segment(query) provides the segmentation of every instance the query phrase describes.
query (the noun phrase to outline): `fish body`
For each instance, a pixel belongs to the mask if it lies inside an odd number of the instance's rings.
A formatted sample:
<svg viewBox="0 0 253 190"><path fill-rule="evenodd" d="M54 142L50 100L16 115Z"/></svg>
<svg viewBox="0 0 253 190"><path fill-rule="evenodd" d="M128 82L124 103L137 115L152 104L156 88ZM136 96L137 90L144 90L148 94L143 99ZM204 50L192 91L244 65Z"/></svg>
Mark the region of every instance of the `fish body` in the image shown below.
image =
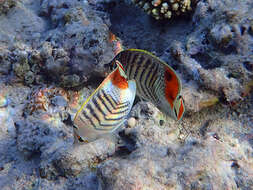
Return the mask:
<svg viewBox="0 0 253 190"><path fill-rule="evenodd" d="M103 82L99 86L83 104L75 116L74 121L74 130L76 137L78 137L79 141L90 142L95 140L107 134L110 134L122 125L126 119L132 107L136 93L136 84L134 80L127 81L126 75L117 61L117 68L105 78Z"/></svg>
<svg viewBox="0 0 253 190"><path fill-rule="evenodd" d="M181 94L181 82L175 71L167 64L151 53L144 50L136 49L130 49L119 52L121 53L117 54L110 64L113 65L118 60L122 65L128 78L136 80L137 90L137 95L146 100L152 102L156 106L163 112L169 116L176 120L180 120L182 117L185 110L183 100Z"/></svg>

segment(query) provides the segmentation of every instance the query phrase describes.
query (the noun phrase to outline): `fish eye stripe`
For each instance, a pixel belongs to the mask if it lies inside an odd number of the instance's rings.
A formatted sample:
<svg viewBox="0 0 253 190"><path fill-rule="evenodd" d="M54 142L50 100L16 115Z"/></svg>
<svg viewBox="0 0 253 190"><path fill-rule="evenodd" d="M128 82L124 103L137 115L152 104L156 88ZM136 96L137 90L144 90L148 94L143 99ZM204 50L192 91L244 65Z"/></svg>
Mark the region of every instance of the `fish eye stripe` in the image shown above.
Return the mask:
<svg viewBox="0 0 253 190"><path fill-rule="evenodd" d="M176 109L174 107L174 112L176 117L178 117Z"/></svg>
<svg viewBox="0 0 253 190"><path fill-rule="evenodd" d="M85 142L85 140L80 136L76 137L78 138L79 142Z"/></svg>

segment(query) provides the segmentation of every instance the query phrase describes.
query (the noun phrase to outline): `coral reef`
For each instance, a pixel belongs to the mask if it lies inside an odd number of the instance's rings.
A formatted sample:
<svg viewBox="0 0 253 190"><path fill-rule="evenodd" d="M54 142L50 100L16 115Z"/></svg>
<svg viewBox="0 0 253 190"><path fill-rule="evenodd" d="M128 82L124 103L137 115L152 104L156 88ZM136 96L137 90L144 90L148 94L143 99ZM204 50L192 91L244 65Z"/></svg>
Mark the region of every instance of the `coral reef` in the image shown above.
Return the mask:
<svg viewBox="0 0 253 190"><path fill-rule="evenodd" d="M1 41L3 45L12 43L12 46L3 46L4 51L1 51L0 58L3 62L3 67L1 67L0 72L6 74L13 71L19 79L27 85L32 85L41 84L46 82L50 83L54 82L59 86L71 88L79 86L87 81L94 76L105 76L105 72L103 64L107 63L114 57L112 46L108 41L109 33L108 27L103 22L101 18L97 16L95 12L82 2L76 0L71 2L67 0L58 2L44 0L40 2L36 1L24 4L20 3L12 11L16 14L6 15L8 19L14 22L19 18L28 17L28 20L17 25L14 24L0 30ZM30 6L37 12L25 11L26 6ZM7 24L7 19L3 19L0 23L1 26ZM24 44L25 41L30 41L31 45ZM38 10L38 6L42 7ZM21 32L24 28L25 32Z"/></svg>
<svg viewBox="0 0 253 190"><path fill-rule="evenodd" d="M253 41L252 14L253 4L251 0L239 1L205 1L191 1L191 6L194 10L192 17L184 17L158 22L132 4L130 0L89 0L85 1L71 0L52 1L48 0L18 0L13 8L0 11L0 166L0 185L2 190L17 189L46 189L65 190L86 189L90 190L147 189L252 189L253 184L252 161L253 149L253 78L252 53ZM184 117L179 123L167 118L149 102L140 101L137 97L128 119L117 133L116 141L106 138L102 138L90 144L74 144L72 121L75 114L83 102L98 86L107 72L102 65L109 62L117 51L123 47L145 49L155 54L175 69L182 81L182 93L186 109ZM0 8L8 0L0 1ZM182 1L167 1L170 6L172 2L184 2ZM144 1L157 3L166 1ZM187 7L184 13L190 12ZM172 11L175 18L177 13ZM196 3L196 8L192 7Z"/></svg>
<svg viewBox="0 0 253 190"><path fill-rule="evenodd" d="M251 32L252 18L250 14L252 7L251 2L241 2L237 4L234 2L211 2L195 1L196 5L192 19L188 21L184 20L177 21L158 23L151 20L144 14L126 3L119 3L115 5L111 14L112 28L113 33L122 40L124 45L128 48L134 47L144 49L154 53L173 67L179 74L183 82L183 88L182 93L185 97L186 110L197 112L203 108L219 103L224 103L229 105L233 105L241 101L244 97L245 88L252 79L252 48L253 40ZM206 104L205 102L213 98L215 103ZM121 16L126 19L113 19ZM125 24L134 26L124 28ZM231 11L229 7L235 7Z"/></svg>
<svg viewBox="0 0 253 190"><path fill-rule="evenodd" d="M49 110L52 106L49 105L59 106L62 107L62 112L65 106L66 107L67 107L70 100L70 93L66 92L64 89L58 88L41 88L39 89L34 90L28 98L29 102L27 104L25 112L26 113L29 115L33 114L34 111L42 110L49 113L55 112L55 110L53 111Z"/></svg>
<svg viewBox="0 0 253 190"><path fill-rule="evenodd" d="M191 5L191 0L132 0L132 2L143 9L148 14L152 15L155 19L159 20L160 19L169 19L173 17L175 17L190 11L192 10Z"/></svg>
<svg viewBox="0 0 253 190"><path fill-rule="evenodd" d="M62 1L58 3L54 1L42 0L41 5L40 15L49 18L53 28L57 26L57 30L52 30L45 35L44 38L46 42L42 45L40 51L44 64L41 69L50 73L54 81L59 82L64 87L75 87L87 81L92 75L104 75L104 71L102 65L109 62L113 56L112 48L108 41L109 29L103 22L101 18L97 16L94 12L82 3L76 0L70 3L68 0Z"/></svg>
<svg viewBox="0 0 253 190"><path fill-rule="evenodd" d="M1 0L0 3L0 15L3 14L7 14L7 13L9 10L10 9L16 5L17 1L13 0Z"/></svg>
<svg viewBox="0 0 253 190"><path fill-rule="evenodd" d="M58 146L56 151L52 148L44 151L41 157L42 161L40 167L40 176L43 178L52 179L56 178L60 176L67 176L65 177L77 176L81 173L85 173L96 169L97 165L115 153L115 144L111 142L104 139L101 139L93 143L90 143L86 145L79 145L73 146L73 144L67 146L65 145L60 147Z"/></svg>
<svg viewBox="0 0 253 190"><path fill-rule="evenodd" d="M57 118L43 115L42 118L44 118L44 121L39 120L32 117L28 117L27 119L16 122L15 124L17 136L17 146L19 151L23 154L26 159L29 159L36 154L42 154L46 150L50 149L55 151L59 147L61 143L65 142L67 144L73 137L71 139L71 128L66 127L63 123L57 122Z"/></svg>
<svg viewBox="0 0 253 190"><path fill-rule="evenodd" d="M178 145L178 136L173 121L168 121L162 126L158 124L159 118L157 115L157 110L145 102L141 102L136 105L133 111L134 116L137 118L137 125L127 131L126 137L129 144L134 138L136 147L126 159L118 157L108 160L99 165L97 173L101 177L103 189L135 189L178 189L182 188L186 189L191 188L236 189L245 189L250 188L253 182L252 173L252 167L253 161L251 156L252 152L252 148L246 141L225 134L228 129L232 135L236 136L240 134L238 127L243 125L242 123L230 120L224 121L219 119L210 121L199 129L202 138L191 137L186 139L182 145ZM243 133L247 133L246 128ZM217 126L223 126L221 129Z"/></svg>

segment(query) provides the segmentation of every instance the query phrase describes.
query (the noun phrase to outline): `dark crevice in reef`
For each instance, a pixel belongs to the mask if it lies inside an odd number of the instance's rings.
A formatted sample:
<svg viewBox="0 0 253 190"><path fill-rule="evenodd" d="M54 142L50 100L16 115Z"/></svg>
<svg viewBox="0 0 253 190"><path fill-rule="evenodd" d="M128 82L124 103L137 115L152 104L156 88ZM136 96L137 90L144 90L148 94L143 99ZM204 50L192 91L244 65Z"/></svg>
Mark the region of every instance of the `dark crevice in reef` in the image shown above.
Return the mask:
<svg viewBox="0 0 253 190"><path fill-rule="evenodd" d="M117 149L117 150L114 155L116 157L122 157L126 156L130 154L135 150L137 149L136 141L136 137L134 133L127 135L123 132L125 131L120 131L119 134L120 137L123 142L123 145L119 146Z"/></svg>
<svg viewBox="0 0 253 190"><path fill-rule="evenodd" d="M158 56L162 55L164 51L168 48L168 44L175 40L181 41L185 41L187 34L193 30L193 28L190 17L179 18L171 20L164 20L158 21L148 15L139 8L133 4L121 1L108 5L103 11L108 12L111 25L110 30L123 41L126 48L135 48L144 49L153 52L155 51Z"/></svg>
<svg viewBox="0 0 253 190"><path fill-rule="evenodd" d="M221 66L222 65L222 61L217 58L214 57L206 53L200 53L200 52L196 54L191 56L193 58L197 60L204 69L213 69Z"/></svg>

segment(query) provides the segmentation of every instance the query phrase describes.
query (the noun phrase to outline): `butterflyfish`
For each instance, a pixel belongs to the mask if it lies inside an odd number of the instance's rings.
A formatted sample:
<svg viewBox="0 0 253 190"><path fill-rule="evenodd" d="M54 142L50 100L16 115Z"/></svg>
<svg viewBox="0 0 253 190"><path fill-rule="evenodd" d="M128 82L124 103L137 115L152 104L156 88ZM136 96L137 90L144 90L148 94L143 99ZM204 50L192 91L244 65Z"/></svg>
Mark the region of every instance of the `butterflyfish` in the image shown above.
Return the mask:
<svg viewBox="0 0 253 190"><path fill-rule="evenodd" d="M76 136L80 142L91 142L97 139L109 134L113 132L121 126L126 120L129 113L132 107L136 94L136 84L134 80L127 80L127 76L126 76L121 64L117 61L115 61L116 67L104 80L99 86L88 98L83 104L76 114L74 118L74 132Z"/></svg>
<svg viewBox="0 0 253 190"><path fill-rule="evenodd" d="M113 60L109 64L110 66L115 65L115 61L119 61L122 65L128 78L136 81L137 91L137 95L144 99L153 103L161 111L172 118L177 121L182 118L185 110L183 99L181 94L181 90L182 86L179 78L175 71L166 63L154 55L147 51L139 49L127 49L117 54Z"/></svg>

